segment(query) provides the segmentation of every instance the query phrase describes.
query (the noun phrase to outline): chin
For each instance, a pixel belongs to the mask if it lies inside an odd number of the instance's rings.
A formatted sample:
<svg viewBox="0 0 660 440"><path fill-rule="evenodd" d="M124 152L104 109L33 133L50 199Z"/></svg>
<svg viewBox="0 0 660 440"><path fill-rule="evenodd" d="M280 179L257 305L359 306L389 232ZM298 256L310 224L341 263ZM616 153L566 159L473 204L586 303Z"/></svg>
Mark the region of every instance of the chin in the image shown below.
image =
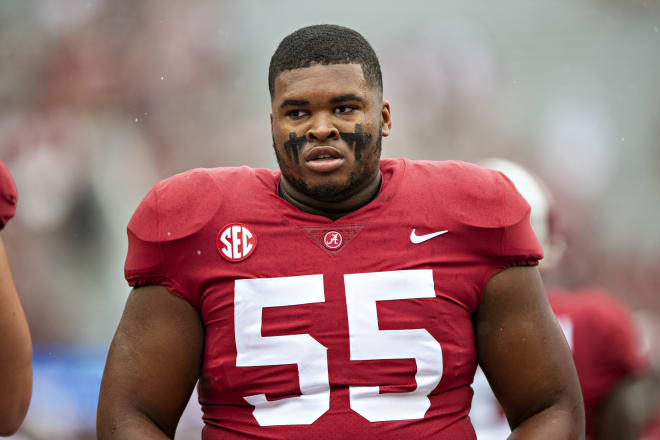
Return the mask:
<svg viewBox="0 0 660 440"><path fill-rule="evenodd" d="M335 178L329 177L321 182L305 182L301 180L292 181L292 183L298 191L314 199L325 202L338 202L346 199L358 192L365 186L370 176L370 174L353 172L349 175Z"/></svg>
<svg viewBox="0 0 660 440"><path fill-rule="evenodd" d="M320 201L331 202L344 200L352 195L355 189L347 185L326 184L322 184L307 189L306 195Z"/></svg>

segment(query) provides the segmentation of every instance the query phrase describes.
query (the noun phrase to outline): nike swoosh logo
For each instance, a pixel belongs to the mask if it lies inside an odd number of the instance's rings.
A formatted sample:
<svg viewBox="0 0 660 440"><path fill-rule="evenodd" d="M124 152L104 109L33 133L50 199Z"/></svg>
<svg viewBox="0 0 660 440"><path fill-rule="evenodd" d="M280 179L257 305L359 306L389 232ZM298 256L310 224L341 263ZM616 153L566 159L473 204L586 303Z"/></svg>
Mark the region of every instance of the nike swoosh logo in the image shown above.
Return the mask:
<svg viewBox="0 0 660 440"><path fill-rule="evenodd" d="M416 235L415 230L416 229L413 229L410 236L410 239L413 244L419 244L426 241L449 232L448 230L445 230L432 233L423 235Z"/></svg>

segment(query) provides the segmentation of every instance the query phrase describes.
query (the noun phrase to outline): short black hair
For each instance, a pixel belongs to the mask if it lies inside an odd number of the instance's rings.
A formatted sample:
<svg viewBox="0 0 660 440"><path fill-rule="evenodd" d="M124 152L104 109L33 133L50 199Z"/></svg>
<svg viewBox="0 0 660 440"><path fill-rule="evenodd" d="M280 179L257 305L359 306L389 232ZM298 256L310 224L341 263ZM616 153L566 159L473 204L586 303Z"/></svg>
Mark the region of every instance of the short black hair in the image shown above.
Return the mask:
<svg viewBox="0 0 660 440"><path fill-rule="evenodd" d="M374 50L365 38L355 30L337 25L322 24L305 27L297 30L284 38L280 43L270 61L268 80L271 99L274 95L274 85L276 77L283 71L309 67L314 64L328 65L333 64L360 64L366 81L369 86L376 86L381 94L383 89L381 68Z"/></svg>

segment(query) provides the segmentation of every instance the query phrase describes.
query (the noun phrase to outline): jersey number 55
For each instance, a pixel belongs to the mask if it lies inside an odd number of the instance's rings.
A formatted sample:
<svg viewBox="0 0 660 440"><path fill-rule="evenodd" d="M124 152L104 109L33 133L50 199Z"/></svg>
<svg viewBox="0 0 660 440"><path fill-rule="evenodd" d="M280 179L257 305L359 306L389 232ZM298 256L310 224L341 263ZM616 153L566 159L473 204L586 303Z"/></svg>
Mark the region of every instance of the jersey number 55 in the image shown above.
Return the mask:
<svg viewBox="0 0 660 440"><path fill-rule="evenodd" d="M415 378L417 386L414 391L397 393L380 393L378 386L350 386L350 408L371 422L423 418L430 405L429 395L440 382L442 375L442 350L440 344L425 329L395 330L379 330L376 301L435 297L432 270L425 269L351 274L344 275L349 334L350 360L415 359L417 367ZM319 274L291 277L248 279L236 280L234 316L237 357L236 363L238 367L297 364L301 395L277 400L268 400L264 394L245 396L245 400L255 407L253 414L260 426L311 424L330 409L330 388L328 374L327 349L309 334L302 334L261 337L263 308L324 302L323 276Z"/></svg>

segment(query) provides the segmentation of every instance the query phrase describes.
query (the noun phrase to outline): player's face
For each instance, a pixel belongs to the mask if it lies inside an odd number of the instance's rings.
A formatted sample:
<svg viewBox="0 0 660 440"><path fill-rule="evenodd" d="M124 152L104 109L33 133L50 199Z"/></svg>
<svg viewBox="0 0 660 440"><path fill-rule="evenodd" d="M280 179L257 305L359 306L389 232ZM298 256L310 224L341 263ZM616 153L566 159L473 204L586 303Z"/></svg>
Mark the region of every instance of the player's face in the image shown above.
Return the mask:
<svg viewBox="0 0 660 440"><path fill-rule="evenodd" d="M387 136L391 125L389 103L383 100L378 90L366 84L361 66L357 64L335 64L331 65L319 65L282 72L276 79L272 102L271 125L275 153L284 179L297 191L316 200L332 202L344 200L357 194L378 176L382 136Z"/></svg>

